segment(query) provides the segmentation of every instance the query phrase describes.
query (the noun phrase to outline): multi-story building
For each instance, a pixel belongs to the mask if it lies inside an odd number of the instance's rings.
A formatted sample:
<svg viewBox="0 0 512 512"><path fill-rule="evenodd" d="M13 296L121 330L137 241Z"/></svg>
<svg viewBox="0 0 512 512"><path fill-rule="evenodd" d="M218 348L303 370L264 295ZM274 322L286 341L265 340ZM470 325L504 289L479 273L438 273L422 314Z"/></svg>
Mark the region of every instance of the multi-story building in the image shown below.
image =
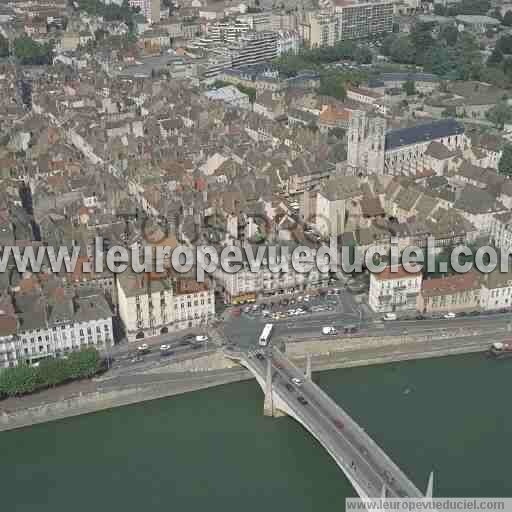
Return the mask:
<svg viewBox="0 0 512 512"><path fill-rule="evenodd" d="M291 264L291 260L287 260L288 264L286 271L271 271L268 260L264 259L260 268L257 272L252 272L247 261L238 272L231 273L225 272L220 267L215 271L213 276L218 290L222 293L225 303L238 304L255 301L260 298L297 293L312 289L329 286L329 273L321 271L314 265L310 272L304 273L295 271ZM290 242L288 254L290 258L295 244ZM254 246L253 254L257 253L259 246Z"/></svg>
<svg viewBox="0 0 512 512"><path fill-rule="evenodd" d="M481 287L479 275L475 272L467 272L467 273L432 279L424 280L422 286L421 293L418 297L417 310L423 313L442 313L453 312L472 311L480 309L480 299Z"/></svg>
<svg viewBox="0 0 512 512"><path fill-rule="evenodd" d="M512 213L505 213L494 215L490 224L490 240L499 248L505 250L512 250Z"/></svg>
<svg viewBox="0 0 512 512"><path fill-rule="evenodd" d="M378 35L392 32L393 24L393 2L388 0L366 1L342 0L336 0L335 7L336 16L341 20L341 39L345 40L365 38Z"/></svg>
<svg viewBox="0 0 512 512"><path fill-rule="evenodd" d="M16 366L18 361L16 347L16 338L17 322L14 308L10 296L6 295L0 299L1 310L0 308L0 369L12 367Z"/></svg>
<svg viewBox="0 0 512 512"><path fill-rule="evenodd" d="M306 45L311 48L328 46L332 46L342 40L360 39L392 32L393 22L393 3L388 0L365 1L343 0L336 0L334 9L330 6L320 12L312 12L307 15L306 21L299 24L299 30Z"/></svg>
<svg viewBox="0 0 512 512"><path fill-rule="evenodd" d="M67 294L64 290L49 297L45 295L38 296L30 295L25 297L21 296L16 298L16 304L21 310L16 341L18 358L32 363L45 358L63 355L71 351L79 349L84 346L94 346L101 348L113 342L112 312L104 296L95 289L78 289L76 295Z"/></svg>
<svg viewBox="0 0 512 512"><path fill-rule="evenodd" d="M417 305L417 298L420 293L422 284L422 273L419 269L411 273L406 271L403 267L399 266L396 272L391 272L391 267L387 267L382 273L372 273L370 277L369 304L373 311L380 313L399 311L415 310Z"/></svg>
<svg viewBox="0 0 512 512"><path fill-rule="evenodd" d="M272 13L271 18L271 30L276 31L298 31L298 20L296 14L292 13Z"/></svg>
<svg viewBox="0 0 512 512"><path fill-rule="evenodd" d="M125 326L128 340L130 342L186 328L204 326L212 319L215 313L214 290L206 283L199 283L191 279L181 278L174 280L166 275L158 274L134 274L125 272L120 275L117 281L118 291L119 315Z"/></svg>
<svg viewBox="0 0 512 512"><path fill-rule="evenodd" d="M266 31L273 30L272 21L272 14L270 10L265 12L255 13L246 14L238 16L237 19L240 22L248 24L251 30L260 31Z"/></svg>
<svg viewBox="0 0 512 512"><path fill-rule="evenodd" d="M147 20L151 23L158 23L160 20L160 10L161 4L160 0L129 0L130 7L135 8L139 8L141 12Z"/></svg>
<svg viewBox="0 0 512 512"><path fill-rule="evenodd" d="M501 273L499 267L498 267L492 272L482 275L482 286L480 296L480 306L482 310L492 311L493 310L510 309L512 305L512 272Z"/></svg>
<svg viewBox="0 0 512 512"><path fill-rule="evenodd" d="M360 174L365 175L415 175L424 169L426 152L431 142L439 142L451 151L462 150L466 144L463 125L453 119L443 119L406 128L387 130L387 122L385 118L367 116L366 112L360 111L352 111L348 135L348 148L347 157L348 167L354 175Z"/></svg>
<svg viewBox="0 0 512 512"><path fill-rule="evenodd" d="M208 26L208 37L215 43L220 43L224 42L233 43L238 41L242 35L251 30L251 26L247 23L239 21L233 22L218 22Z"/></svg>
<svg viewBox="0 0 512 512"><path fill-rule="evenodd" d="M167 277L160 274L137 274L125 272L119 275L117 281L119 315L125 327L128 341L132 341L169 332L174 322L173 293L172 283Z"/></svg>
<svg viewBox="0 0 512 512"><path fill-rule="evenodd" d="M214 290L207 282L200 283L191 279L177 279L175 286L174 306L175 325L175 329L185 329L193 327L205 326L215 315L215 303Z"/></svg>
<svg viewBox="0 0 512 512"><path fill-rule="evenodd" d="M300 44L301 40L298 32L294 31L280 31L279 36L277 42L277 52L278 56L285 54L297 54L300 48Z"/></svg>
<svg viewBox="0 0 512 512"><path fill-rule="evenodd" d="M250 31L241 36L239 46L232 49L232 59L234 68L242 66L268 62L277 57L277 46L278 34L270 31L262 31L260 32Z"/></svg>
<svg viewBox="0 0 512 512"><path fill-rule="evenodd" d="M310 48L333 46L336 42L340 40L341 21L339 16L336 16L334 12L330 11L328 12L310 13L305 22L299 24L299 33L305 45Z"/></svg>

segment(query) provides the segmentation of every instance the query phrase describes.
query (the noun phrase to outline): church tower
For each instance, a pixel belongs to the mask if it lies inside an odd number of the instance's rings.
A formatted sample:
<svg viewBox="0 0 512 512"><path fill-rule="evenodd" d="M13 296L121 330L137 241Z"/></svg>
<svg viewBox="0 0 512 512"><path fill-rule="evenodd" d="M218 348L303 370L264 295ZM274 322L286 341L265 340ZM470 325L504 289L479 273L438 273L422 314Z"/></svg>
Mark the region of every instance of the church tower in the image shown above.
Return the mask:
<svg viewBox="0 0 512 512"><path fill-rule="evenodd" d="M385 146L386 124L386 118L377 117L370 120L369 126L369 132L367 152L368 156L367 165L367 175L383 175L385 170Z"/></svg>
<svg viewBox="0 0 512 512"><path fill-rule="evenodd" d="M362 172L365 173L363 163L363 157L365 152L366 126L367 122L366 117L366 113L363 111L352 111L348 133L348 141L347 158L348 168L352 175L357 175Z"/></svg>

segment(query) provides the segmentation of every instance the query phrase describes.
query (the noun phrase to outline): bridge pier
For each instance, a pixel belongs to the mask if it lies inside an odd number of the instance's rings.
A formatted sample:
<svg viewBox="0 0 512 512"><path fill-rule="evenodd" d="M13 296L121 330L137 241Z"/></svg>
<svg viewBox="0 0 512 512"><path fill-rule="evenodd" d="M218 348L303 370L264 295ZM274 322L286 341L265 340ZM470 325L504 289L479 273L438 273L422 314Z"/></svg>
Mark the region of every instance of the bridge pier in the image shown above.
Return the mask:
<svg viewBox="0 0 512 512"><path fill-rule="evenodd" d="M305 375L307 379L311 380L312 376L311 361L311 355L309 352L307 355L306 368Z"/></svg>
<svg viewBox="0 0 512 512"><path fill-rule="evenodd" d="M268 357L267 360L266 376L265 385L264 412L264 416L273 417L281 417L285 415L285 413L276 408L274 403L272 379L272 370L271 361Z"/></svg>

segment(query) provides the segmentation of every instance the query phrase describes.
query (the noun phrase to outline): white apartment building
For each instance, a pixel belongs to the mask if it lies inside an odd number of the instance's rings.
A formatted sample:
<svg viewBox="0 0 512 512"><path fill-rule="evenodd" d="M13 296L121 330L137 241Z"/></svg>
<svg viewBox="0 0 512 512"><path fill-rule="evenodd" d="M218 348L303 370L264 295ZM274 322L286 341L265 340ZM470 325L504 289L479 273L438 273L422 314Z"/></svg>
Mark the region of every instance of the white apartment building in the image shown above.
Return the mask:
<svg viewBox="0 0 512 512"><path fill-rule="evenodd" d="M232 59L234 68L247 65L252 65L270 61L277 57L277 44L278 34L270 31L260 31L262 32L249 31L241 36L239 46L232 49Z"/></svg>
<svg viewBox="0 0 512 512"><path fill-rule="evenodd" d="M242 35L251 30L250 24L238 21L233 22L220 22L212 24L208 26L208 37L215 43L220 43L224 42L233 43L238 41Z"/></svg>
<svg viewBox="0 0 512 512"><path fill-rule="evenodd" d="M160 19L161 0L129 0L129 5L133 8L139 8L142 15L151 23L159 23Z"/></svg>
<svg viewBox="0 0 512 512"><path fill-rule="evenodd" d="M217 288L223 295L224 303L238 304L255 301L259 298L266 298L279 295L298 293L310 289L329 286L329 273L319 271L315 264L309 273L295 272L289 260L287 271L272 272L268 267L268 261L265 257L258 272L251 272L249 265L246 261L242 269L233 273L224 272L220 267L213 274ZM294 247L292 243L289 249L289 256L291 256ZM257 254L258 246L254 246L252 254Z"/></svg>
<svg viewBox="0 0 512 512"><path fill-rule="evenodd" d="M392 32L393 21L393 3L387 0L365 1L360 2L347 0L335 0L335 10L329 8L319 12L311 12L305 22L299 24L299 29L306 45L311 48L328 46L332 46L342 40L359 39Z"/></svg>
<svg viewBox="0 0 512 512"><path fill-rule="evenodd" d="M490 223L490 239L495 245L497 247L504 250L512 250L512 213L503 213L492 216Z"/></svg>
<svg viewBox="0 0 512 512"><path fill-rule="evenodd" d="M0 369L12 367L17 365L16 338L16 333L17 323L14 309L11 302L10 297L5 297L5 300L2 299L0 313Z"/></svg>
<svg viewBox="0 0 512 512"><path fill-rule="evenodd" d="M279 36L277 40L277 52L278 56L285 54L297 54L300 48L301 41L298 31L280 31Z"/></svg>
<svg viewBox="0 0 512 512"><path fill-rule="evenodd" d="M416 310L417 299L421 290L422 282L422 274L420 270L416 272L412 273L407 272L403 267L399 266L396 272L391 272L390 267L386 268L382 273L372 273L370 277L369 304L373 311L380 313L410 310Z"/></svg>
<svg viewBox="0 0 512 512"><path fill-rule="evenodd" d="M204 326L212 319L215 313L213 290L205 283L198 283L192 280L182 279L174 281L165 275L155 274L131 274L126 272L119 275L117 282L118 292L119 315L125 326L128 340L130 342L186 328Z"/></svg>
<svg viewBox="0 0 512 512"><path fill-rule="evenodd" d="M176 292L174 298L175 330L204 326L215 316L215 304L214 289L206 283L200 283L190 279L181 279L176 281Z"/></svg>
<svg viewBox="0 0 512 512"><path fill-rule="evenodd" d="M512 272L503 273L499 272L499 265L496 270L490 273L482 275L482 286L480 294L480 306L482 310L493 311L491 310L510 309L512 305Z"/></svg>
<svg viewBox="0 0 512 512"><path fill-rule="evenodd" d="M113 343L112 312L104 296L95 289L79 289L76 296L72 297L66 293L62 298L49 300L44 297L17 297L17 304L22 306L22 312L19 316L19 323L16 343L18 359L26 360L32 363L43 358L59 356L86 346L94 346L101 348Z"/></svg>

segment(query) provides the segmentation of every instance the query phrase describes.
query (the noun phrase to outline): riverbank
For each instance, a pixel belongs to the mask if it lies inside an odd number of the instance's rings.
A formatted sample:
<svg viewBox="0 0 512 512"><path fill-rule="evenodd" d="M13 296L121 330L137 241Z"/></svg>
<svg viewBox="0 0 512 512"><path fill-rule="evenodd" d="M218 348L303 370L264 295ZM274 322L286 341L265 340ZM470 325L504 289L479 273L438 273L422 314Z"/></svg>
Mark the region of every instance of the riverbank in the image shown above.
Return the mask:
<svg viewBox="0 0 512 512"><path fill-rule="evenodd" d="M208 371L206 360L202 359L202 366L197 368L183 366L181 371L171 369L130 375L124 375L94 383L89 381L79 384L84 388L67 396L63 391L53 390L60 395L52 400L47 396L34 395L25 399L11 399L0 402L0 431L6 431L94 412L172 396L249 379L253 378L248 371L238 368L219 369L219 353L212 355L215 369ZM329 352L317 342L312 358L312 368L314 372L359 366L365 366L417 359L433 358L468 353L485 351L491 342L496 340L495 334L492 339L474 336L457 338L441 339L420 342L403 339L401 343L394 339L390 344L379 343L372 346L358 347L347 343L344 350ZM294 343L294 350L287 347L287 352L297 365L305 365L306 351L310 347L304 343ZM325 346L332 342L328 339ZM39 397L41 402L37 403Z"/></svg>

